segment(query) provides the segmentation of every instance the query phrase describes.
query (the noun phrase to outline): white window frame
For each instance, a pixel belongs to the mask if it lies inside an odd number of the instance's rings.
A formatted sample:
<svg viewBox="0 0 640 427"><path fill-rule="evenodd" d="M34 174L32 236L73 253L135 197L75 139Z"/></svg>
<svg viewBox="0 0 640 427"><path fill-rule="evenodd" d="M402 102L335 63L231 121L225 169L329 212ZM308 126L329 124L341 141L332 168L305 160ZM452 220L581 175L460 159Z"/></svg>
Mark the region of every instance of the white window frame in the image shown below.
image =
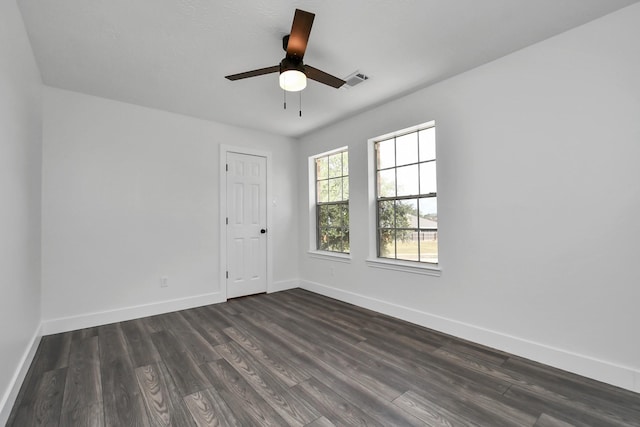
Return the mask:
<svg viewBox="0 0 640 427"><path fill-rule="evenodd" d="M308 158L309 216L309 248L307 253L310 257L320 259L349 263L351 262L351 254L330 251L326 251L317 249L317 227L316 204L316 159L340 152L345 151L349 151L348 146L341 147L313 155ZM351 198L349 196L348 209L351 210ZM351 223L351 215L349 215L350 221ZM349 178L349 186L351 181Z"/></svg>
<svg viewBox="0 0 640 427"><path fill-rule="evenodd" d="M369 255L366 261L367 265L371 267L426 275L441 276L440 250L438 256L438 263L427 263L386 258L380 258L378 255L377 204L376 183L376 168L375 145L377 142L415 132L427 128L436 126L435 121L431 121L421 124L375 137L368 140L367 144L368 162L368 194L369 228ZM438 168L435 172L439 175ZM441 231L438 229L439 237Z"/></svg>

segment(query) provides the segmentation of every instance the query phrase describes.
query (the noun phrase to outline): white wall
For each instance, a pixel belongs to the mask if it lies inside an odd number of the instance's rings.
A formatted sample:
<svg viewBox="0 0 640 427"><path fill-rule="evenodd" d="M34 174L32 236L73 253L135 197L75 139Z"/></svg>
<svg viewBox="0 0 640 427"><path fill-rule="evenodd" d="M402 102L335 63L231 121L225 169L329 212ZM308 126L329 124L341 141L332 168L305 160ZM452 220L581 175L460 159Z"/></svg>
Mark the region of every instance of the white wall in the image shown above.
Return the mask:
<svg viewBox="0 0 640 427"><path fill-rule="evenodd" d="M352 263L348 264L315 259L301 252L301 286L391 314L640 392L640 271L637 267L640 250L640 110L640 5L633 6L305 137L298 158L300 182L307 182L307 156L348 144L350 151ZM371 268L365 264L369 244L367 194L367 139L434 119L437 125L441 278ZM309 248L307 192L302 188L299 206L301 249ZM367 90L365 84L352 90Z"/></svg>
<svg viewBox="0 0 640 427"><path fill-rule="evenodd" d="M41 149L42 145L41 82L39 74L20 14L14 1L1 1L0 6L0 273L0 425L4 425L11 409L18 388L24 375L23 365L28 366L32 356L30 352L38 335L40 320L40 239Z"/></svg>
<svg viewBox="0 0 640 427"><path fill-rule="evenodd" d="M44 88L43 202L43 316L46 332L66 329L220 301L219 248L219 144L250 147L272 152L273 192L269 200L277 199L277 206L269 205L273 219L269 237L273 239L274 277L275 284L298 278L297 264L289 261L298 257L297 241L297 221L294 210L297 195L296 172L290 169L297 156L297 146L291 139L195 119L179 115L52 88ZM159 288L160 276L169 276L169 288Z"/></svg>

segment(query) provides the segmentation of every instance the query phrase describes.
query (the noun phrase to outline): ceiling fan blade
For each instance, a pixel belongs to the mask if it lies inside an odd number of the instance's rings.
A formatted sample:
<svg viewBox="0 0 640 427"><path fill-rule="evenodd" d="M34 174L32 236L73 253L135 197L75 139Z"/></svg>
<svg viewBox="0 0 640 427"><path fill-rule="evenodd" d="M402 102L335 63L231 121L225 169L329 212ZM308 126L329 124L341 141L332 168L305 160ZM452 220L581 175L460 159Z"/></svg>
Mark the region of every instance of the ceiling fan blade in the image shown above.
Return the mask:
<svg viewBox="0 0 640 427"><path fill-rule="evenodd" d="M346 83L345 81L329 74L316 68L312 67L308 65L305 65L305 73L308 78L333 87L335 88L339 88Z"/></svg>
<svg viewBox="0 0 640 427"><path fill-rule="evenodd" d="M286 51L287 51L287 56L295 56L301 60L304 56L315 14L298 9L296 9Z"/></svg>
<svg viewBox="0 0 640 427"><path fill-rule="evenodd" d="M277 66L273 66L254 70L226 76L224 77L233 81L246 78L254 77L266 74L274 73L280 71L280 65L275 65Z"/></svg>

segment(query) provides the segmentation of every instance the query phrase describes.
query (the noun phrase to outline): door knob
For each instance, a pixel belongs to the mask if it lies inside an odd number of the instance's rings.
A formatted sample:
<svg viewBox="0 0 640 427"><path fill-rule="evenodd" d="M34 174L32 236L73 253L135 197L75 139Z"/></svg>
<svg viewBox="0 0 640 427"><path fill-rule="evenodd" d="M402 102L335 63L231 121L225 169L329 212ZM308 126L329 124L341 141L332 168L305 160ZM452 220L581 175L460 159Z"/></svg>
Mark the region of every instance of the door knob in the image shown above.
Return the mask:
<svg viewBox="0 0 640 427"><path fill-rule="evenodd" d="M264 234L268 231L265 229L261 229L260 232L262 234Z"/></svg>

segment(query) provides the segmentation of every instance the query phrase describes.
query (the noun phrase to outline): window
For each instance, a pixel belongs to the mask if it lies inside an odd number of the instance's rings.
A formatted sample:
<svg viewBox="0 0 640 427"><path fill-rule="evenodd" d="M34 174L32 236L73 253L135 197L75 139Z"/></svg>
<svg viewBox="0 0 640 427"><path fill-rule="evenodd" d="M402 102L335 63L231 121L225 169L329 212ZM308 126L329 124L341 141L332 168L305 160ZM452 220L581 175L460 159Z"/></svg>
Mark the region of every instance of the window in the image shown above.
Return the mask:
<svg viewBox="0 0 640 427"><path fill-rule="evenodd" d="M339 151L323 154L314 158L315 168L315 194L316 246L317 250L345 253L349 253L349 188L348 165L348 152L346 148Z"/></svg>
<svg viewBox="0 0 640 427"><path fill-rule="evenodd" d="M433 122L425 125L374 140L375 166L375 178L377 257L382 258L438 264L438 232L435 127Z"/></svg>

